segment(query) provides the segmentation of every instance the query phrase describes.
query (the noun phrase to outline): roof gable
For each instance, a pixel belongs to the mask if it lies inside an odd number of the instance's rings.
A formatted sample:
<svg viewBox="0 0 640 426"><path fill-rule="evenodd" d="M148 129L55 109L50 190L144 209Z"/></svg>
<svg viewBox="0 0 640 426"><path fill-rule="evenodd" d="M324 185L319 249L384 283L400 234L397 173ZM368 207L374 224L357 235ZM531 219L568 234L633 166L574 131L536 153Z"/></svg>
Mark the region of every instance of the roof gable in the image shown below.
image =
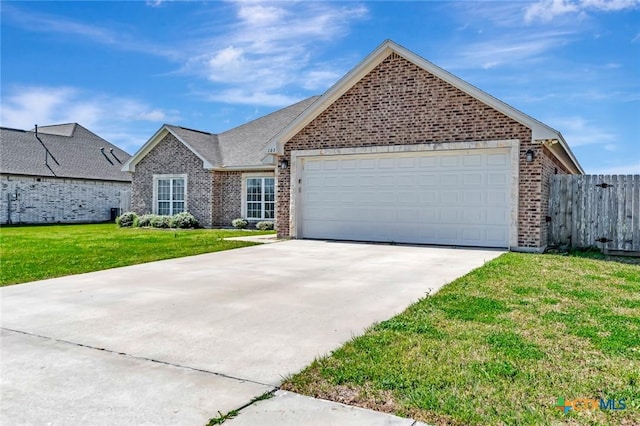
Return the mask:
<svg viewBox="0 0 640 426"><path fill-rule="evenodd" d="M180 142L198 157L203 163L203 168L210 169L214 167L212 161L215 162L217 147L217 139L216 135L191 129L165 124L122 166L122 171L129 172L135 172L135 167L149 152L153 150L164 137L170 133Z"/></svg>
<svg viewBox="0 0 640 426"><path fill-rule="evenodd" d="M385 60L390 55L394 53L480 101L532 130L533 139L541 141L550 140L557 140L564 149L567 158L575 170L582 172L582 169L560 133L556 130L505 103L450 73L390 40L384 42L328 90L307 109L281 131L271 139L265 150L267 154L282 154L284 150L284 144L310 123L357 83Z"/></svg>

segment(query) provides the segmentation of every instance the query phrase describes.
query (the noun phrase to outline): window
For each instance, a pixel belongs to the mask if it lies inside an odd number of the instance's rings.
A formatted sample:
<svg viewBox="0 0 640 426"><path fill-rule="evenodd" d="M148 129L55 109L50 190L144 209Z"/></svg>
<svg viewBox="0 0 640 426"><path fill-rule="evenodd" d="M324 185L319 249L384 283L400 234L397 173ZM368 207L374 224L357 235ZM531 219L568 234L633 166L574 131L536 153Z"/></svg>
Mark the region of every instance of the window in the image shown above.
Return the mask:
<svg viewBox="0 0 640 426"><path fill-rule="evenodd" d="M186 203L185 199L186 191L186 175L158 175L154 177L154 212L159 215L172 215L186 211Z"/></svg>
<svg viewBox="0 0 640 426"><path fill-rule="evenodd" d="M246 179L246 193L245 197L246 213L247 219L254 219L259 220L270 219L274 219L275 211L275 181L273 177L250 177Z"/></svg>

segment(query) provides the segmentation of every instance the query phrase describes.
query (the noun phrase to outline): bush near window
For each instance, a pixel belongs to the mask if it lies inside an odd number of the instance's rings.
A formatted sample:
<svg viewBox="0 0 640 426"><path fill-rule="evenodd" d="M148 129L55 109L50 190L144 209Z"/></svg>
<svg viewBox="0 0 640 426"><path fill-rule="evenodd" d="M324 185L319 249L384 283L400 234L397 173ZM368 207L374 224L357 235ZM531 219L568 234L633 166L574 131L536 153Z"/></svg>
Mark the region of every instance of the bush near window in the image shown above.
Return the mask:
<svg viewBox="0 0 640 426"><path fill-rule="evenodd" d="M134 226L141 227L150 227L152 226L152 222L153 218L157 215L150 214L146 214L138 217L137 224Z"/></svg>
<svg viewBox="0 0 640 426"><path fill-rule="evenodd" d="M176 228L184 229L191 228L195 228L198 226L198 222L196 218L191 214L187 212L181 212L171 217L171 227Z"/></svg>
<svg viewBox="0 0 640 426"><path fill-rule="evenodd" d="M170 228L171 226L171 216L157 215L152 218L151 222L151 226L155 228Z"/></svg>
<svg viewBox="0 0 640 426"><path fill-rule="evenodd" d="M121 227L133 227L138 217L136 213L134 212L126 212L116 218L116 223Z"/></svg>
<svg viewBox="0 0 640 426"><path fill-rule="evenodd" d="M232 221L232 226L237 229L245 229L247 228L249 223L246 219L241 218L237 218Z"/></svg>
<svg viewBox="0 0 640 426"><path fill-rule="evenodd" d="M115 220L122 227L143 227L166 228L175 228L184 229L195 228L199 225L197 219L191 214L187 212L179 213L173 216L169 216L149 214L138 216L132 212L127 212ZM133 214L133 220L131 217Z"/></svg>
<svg viewBox="0 0 640 426"><path fill-rule="evenodd" d="M272 230L274 229L274 222L270 221L261 221L256 224L256 229L263 231Z"/></svg>

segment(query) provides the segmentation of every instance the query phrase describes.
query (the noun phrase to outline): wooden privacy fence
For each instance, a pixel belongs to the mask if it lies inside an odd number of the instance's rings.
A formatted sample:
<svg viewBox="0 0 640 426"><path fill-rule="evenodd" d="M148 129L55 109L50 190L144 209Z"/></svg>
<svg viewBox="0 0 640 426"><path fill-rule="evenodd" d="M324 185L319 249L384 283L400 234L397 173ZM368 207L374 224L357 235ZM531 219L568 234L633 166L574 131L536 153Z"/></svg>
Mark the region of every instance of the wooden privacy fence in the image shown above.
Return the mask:
<svg viewBox="0 0 640 426"><path fill-rule="evenodd" d="M640 175L554 175L551 180L549 209L550 213L549 245L563 245L578 248L597 246L605 251L627 251L640 252Z"/></svg>

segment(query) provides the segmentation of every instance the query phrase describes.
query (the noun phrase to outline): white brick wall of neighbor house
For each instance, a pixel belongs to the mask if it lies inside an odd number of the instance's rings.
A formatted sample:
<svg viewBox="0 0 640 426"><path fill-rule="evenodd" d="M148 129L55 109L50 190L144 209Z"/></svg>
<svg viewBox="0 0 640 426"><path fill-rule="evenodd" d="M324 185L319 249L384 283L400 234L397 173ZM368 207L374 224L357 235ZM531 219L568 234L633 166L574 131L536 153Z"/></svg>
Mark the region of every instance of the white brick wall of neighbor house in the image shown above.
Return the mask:
<svg viewBox="0 0 640 426"><path fill-rule="evenodd" d="M3 175L0 185L2 196L0 203L0 223L5 224L36 223L80 223L109 221L111 217L111 208L117 208L124 211L129 209L130 191L130 184L126 182L112 182L75 179L34 177L13 175Z"/></svg>

